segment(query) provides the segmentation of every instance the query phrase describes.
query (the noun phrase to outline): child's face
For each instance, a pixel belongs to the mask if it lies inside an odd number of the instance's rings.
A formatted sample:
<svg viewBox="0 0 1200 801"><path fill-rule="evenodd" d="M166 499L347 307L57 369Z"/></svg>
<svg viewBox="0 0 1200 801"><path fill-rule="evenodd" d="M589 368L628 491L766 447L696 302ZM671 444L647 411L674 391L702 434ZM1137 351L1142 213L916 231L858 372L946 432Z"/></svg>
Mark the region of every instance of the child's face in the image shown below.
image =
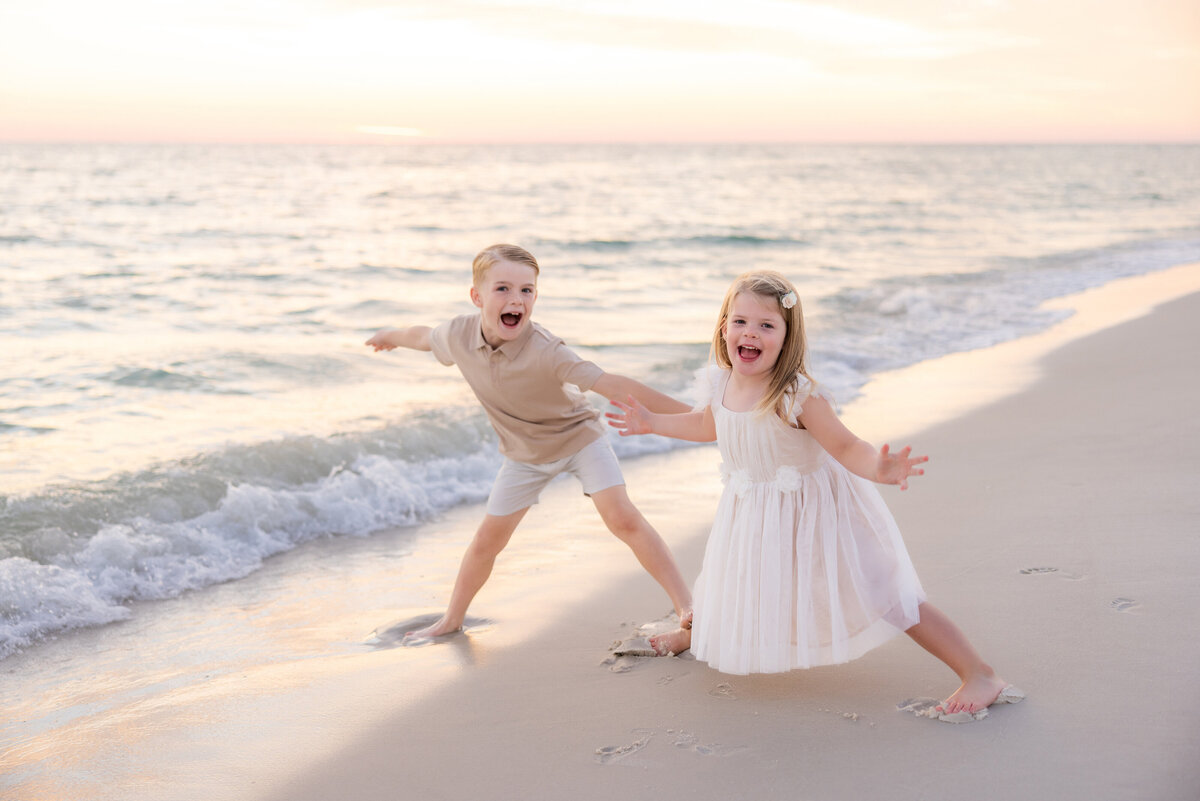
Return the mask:
<svg viewBox="0 0 1200 801"><path fill-rule="evenodd" d="M786 333L786 324L778 309L778 303L772 298L765 298L749 292L743 292L734 297L724 329L727 351L733 370L740 375L767 377L774 366L780 354Z"/></svg>
<svg viewBox="0 0 1200 801"><path fill-rule="evenodd" d="M495 348L519 337L531 323L531 314L537 295L536 281L537 273L528 265L505 261L499 261L490 267L480 284L472 287L470 293L472 302L482 310L482 329L485 340Z"/></svg>

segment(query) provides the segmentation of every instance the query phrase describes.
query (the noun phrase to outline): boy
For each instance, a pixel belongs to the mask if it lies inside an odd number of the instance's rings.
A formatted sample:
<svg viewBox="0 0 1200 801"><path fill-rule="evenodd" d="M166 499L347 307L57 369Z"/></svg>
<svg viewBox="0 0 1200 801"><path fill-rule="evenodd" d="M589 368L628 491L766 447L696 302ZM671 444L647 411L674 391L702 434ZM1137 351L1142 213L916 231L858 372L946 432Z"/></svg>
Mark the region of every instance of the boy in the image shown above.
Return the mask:
<svg viewBox="0 0 1200 801"><path fill-rule="evenodd" d="M565 470L577 476L610 531L630 547L644 568L665 589L682 621L690 622L691 595L665 543L628 498L621 471L598 415L581 391L592 390L612 400L634 397L655 413L688 412L690 407L626 377L610 374L573 353L562 341L531 321L539 267L534 256L516 245L498 244L481 251L474 260L471 300L481 312L460 316L435 328L420 326L382 330L365 343L378 351L402 347L431 352L445 365L456 364L483 406L498 437L504 461L489 496L485 517L464 555L446 613L432 625L405 635L415 637L437 637L460 629L470 603L490 575L496 556L506 546L516 527L549 481Z"/></svg>

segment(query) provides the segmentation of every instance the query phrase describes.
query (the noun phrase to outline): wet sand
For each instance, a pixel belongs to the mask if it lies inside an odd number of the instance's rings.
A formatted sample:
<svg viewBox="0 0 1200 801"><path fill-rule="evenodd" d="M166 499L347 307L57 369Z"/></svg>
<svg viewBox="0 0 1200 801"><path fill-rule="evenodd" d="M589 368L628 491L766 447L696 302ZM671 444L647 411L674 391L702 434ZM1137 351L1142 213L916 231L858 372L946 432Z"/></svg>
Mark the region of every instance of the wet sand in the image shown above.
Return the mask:
<svg viewBox="0 0 1200 801"><path fill-rule="evenodd" d="M942 698L957 685L952 674L903 636L847 665L770 676L726 677L689 658L606 659L602 643L626 636L664 601L645 576L626 570L606 576L606 588L569 605L535 588L526 614L552 615L555 622L518 647L489 650L485 634L454 638L437 649L485 649L488 656L433 694L330 748L324 759L298 768L264 798L623 798L890 799L1180 799L1200 786L1193 715L1186 708L1200 655L1190 618L1198 600L1200 494L1194 488L1200 441L1200 360L1193 346L1200 328L1200 294L1190 294L1141 316L1067 342L1088 329L1077 327L1009 347L1029 369L1009 382L1017 392L918 431L901 420L865 419L887 406L877 393L897 377L886 377L845 414L853 426L896 431L933 456L927 474L906 493L885 489L931 599L960 624L988 660L1029 695L1024 703L994 707L983 721L955 725L914 716L897 708L913 698ZM695 576L715 483L692 473L717 461L708 449L632 466L628 475L637 502L670 537L687 575ZM1198 289L1195 266L1109 288L1081 300L1099 325L1153 308L1153 290L1140 308L1129 299L1156 280L1161 297ZM994 350L962 357L956 381L1003 393L1005 376L986 371Z"/></svg>

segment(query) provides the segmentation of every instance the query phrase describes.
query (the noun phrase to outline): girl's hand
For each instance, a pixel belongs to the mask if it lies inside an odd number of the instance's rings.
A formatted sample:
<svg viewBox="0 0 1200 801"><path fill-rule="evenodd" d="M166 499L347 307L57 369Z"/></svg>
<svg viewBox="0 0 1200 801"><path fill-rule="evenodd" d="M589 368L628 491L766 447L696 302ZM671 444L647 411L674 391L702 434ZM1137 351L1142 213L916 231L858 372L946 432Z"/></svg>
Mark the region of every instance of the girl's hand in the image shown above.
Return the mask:
<svg viewBox="0 0 1200 801"><path fill-rule="evenodd" d="M611 400L610 403L618 408L620 412L607 412L605 416L609 419L609 425L619 430L621 436L637 435L653 433L648 419L649 411L631 395L627 398L627 404L617 400Z"/></svg>
<svg viewBox="0 0 1200 801"><path fill-rule="evenodd" d="M880 483L893 484L898 484L901 490L906 490L908 485L907 480L909 476L924 474L924 470L914 466L928 461L928 456L921 456L910 459L911 446L907 446L895 454L890 453L888 444L884 444L879 453L876 481Z"/></svg>

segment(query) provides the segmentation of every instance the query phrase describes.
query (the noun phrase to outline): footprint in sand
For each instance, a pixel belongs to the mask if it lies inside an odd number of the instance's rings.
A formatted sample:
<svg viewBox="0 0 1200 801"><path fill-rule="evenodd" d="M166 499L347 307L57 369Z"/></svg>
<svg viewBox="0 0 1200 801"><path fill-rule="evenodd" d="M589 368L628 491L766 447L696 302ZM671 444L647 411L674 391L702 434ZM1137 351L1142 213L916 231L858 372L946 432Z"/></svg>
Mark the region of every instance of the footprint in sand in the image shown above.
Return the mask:
<svg viewBox="0 0 1200 801"><path fill-rule="evenodd" d="M1077 581L1085 578L1083 575L1065 571L1060 571L1060 568L1049 566L1043 566L1039 567L1032 567L1021 569L1019 572L1024 575L1044 575L1057 573L1062 578L1073 581Z"/></svg>
<svg viewBox="0 0 1200 801"><path fill-rule="evenodd" d="M613 643L609 650L611 654L600 663L606 665L611 672L618 673L623 673L631 671L650 660L645 657L657 658L657 654L644 636L633 636Z"/></svg>
<svg viewBox="0 0 1200 801"><path fill-rule="evenodd" d="M729 746L718 743L700 743L698 738L695 734L682 730L673 730L667 729L668 736L674 737L673 743L675 747L684 750L689 750L703 756L727 756L747 750L747 746Z"/></svg>
<svg viewBox="0 0 1200 801"><path fill-rule="evenodd" d="M645 748L654 734L648 733L632 743L615 746L607 746L595 749L595 760L600 764L608 764L625 758Z"/></svg>
<svg viewBox="0 0 1200 801"><path fill-rule="evenodd" d="M731 685L723 682L719 684L707 693L711 696L732 700L736 700L737 697Z"/></svg>
<svg viewBox="0 0 1200 801"><path fill-rule="evenodd" d="M623 673L631 671L639 666L639 659L630 655L622 655L618 656L614 655L607 658L601 663L607 666L610 672L619 673Z"/></svg>
<svg viewBox="0 0 1200 801"><path fill-rule="evenodd" d="M693 734L682 730L676 731L668 729L667 734L675 737L674 744L677 748L686 749L693 748L697 742L697 737Z"/></svg>
<svg viewBox="0 0 1200 801"><path fill-rule="evenodd" d="M698 754L704 756L708 756L727 757L747 750L747 746L729 746L716 743L710 744L697 744L692 750Z"/></svg>
<svg viewBox="0 0 1200 801"><path fill-rule="evenodd" d="M1123 597L1114 598L1110 603L1110 607L1115 610L1121 612L1126 612L1141 606L1136 600Z"/></svg>

